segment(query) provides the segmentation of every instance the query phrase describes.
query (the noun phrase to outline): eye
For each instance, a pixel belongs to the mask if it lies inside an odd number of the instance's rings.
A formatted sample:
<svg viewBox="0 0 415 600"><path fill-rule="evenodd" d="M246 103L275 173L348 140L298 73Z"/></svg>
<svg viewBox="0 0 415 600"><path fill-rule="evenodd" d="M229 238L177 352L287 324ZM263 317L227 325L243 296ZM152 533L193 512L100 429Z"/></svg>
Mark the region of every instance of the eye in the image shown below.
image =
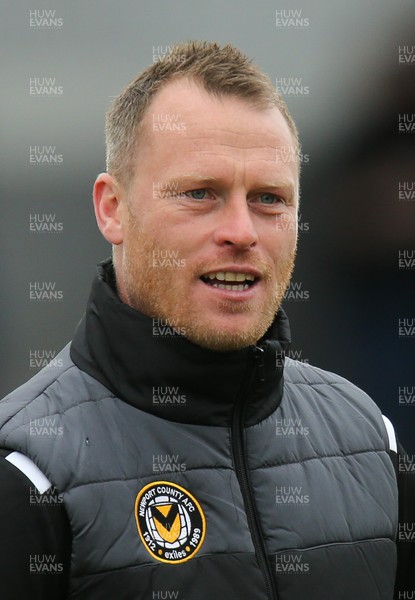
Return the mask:
<svg viewBox="0 0 415 600"><path fill-rule="evenodd" d="M215 191L208 188L197 188L195 189L185 190L175 192L174 196L180 203L184 207L195 210L206 211L211 209L217 199Z"/></svg>
<svg viewBox="0 0 415 600"><path fill-rule="evenodd" d="M268 205L275 205L279 203L284 203L284 201L281 197L271 193L264 193L259 196L259 197L261 204Z"/></svg>
<svg viewBox="0 0 415 600"><path fill-rule="evenodd" d="M206 188L201 188L199 189L198 189L187 191L182 194L183 195L187 196L196 200L200 200L207 199L208 191Z"/></svg>

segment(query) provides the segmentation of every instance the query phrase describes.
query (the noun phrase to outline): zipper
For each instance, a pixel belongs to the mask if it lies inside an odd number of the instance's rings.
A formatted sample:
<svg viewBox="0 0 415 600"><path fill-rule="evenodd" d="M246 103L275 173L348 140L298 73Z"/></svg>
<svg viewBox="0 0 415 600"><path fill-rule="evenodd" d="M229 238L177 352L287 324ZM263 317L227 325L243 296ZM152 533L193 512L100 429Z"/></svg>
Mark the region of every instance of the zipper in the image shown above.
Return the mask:
<svg viewBox="0 0 415 600"><path fill-rule="evenodd" d="M248 372L248 376L241 388L241 391L236 401L233 414L231 431L232 449L236 475L239 483L243 499L249 527L255 551L256 557L265 580L268 600L278 600L274 579L263 536L252 490L247 462L244 435L244 420L246 407L250 396L253 390L257 377L262 381L263 361L264 349L259 346L255 346L252 351L253 359L253 369Z"/></svg>

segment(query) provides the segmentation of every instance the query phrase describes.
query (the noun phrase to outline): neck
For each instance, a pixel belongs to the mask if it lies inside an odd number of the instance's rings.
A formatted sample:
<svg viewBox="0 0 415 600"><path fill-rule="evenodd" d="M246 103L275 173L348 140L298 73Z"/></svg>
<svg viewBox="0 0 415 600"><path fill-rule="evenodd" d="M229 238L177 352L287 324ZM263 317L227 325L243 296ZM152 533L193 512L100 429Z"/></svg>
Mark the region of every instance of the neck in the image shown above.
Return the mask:
<svg viewBox="0 0 415 600"><path fill-rule="evenodd" d="M170 420L197 424L228 425L243 382L249 370L255 379L254 391L246 412L248 425L263 419L275 409L279 402L282 389L283 355L289 344L288 321L280 310L269 330L257 344L261 349L261 375L254 360L254 346L249 346L238 351L219 352L200 347L173 331L165 330L162 335L154 324L154 320L122 302L115 291L115 281L112 263L108 261L98 266L98 275L94 281L85 316L77 329L71 347L71 358L77 366L102 383L116 396L140 409Z"/></svg>

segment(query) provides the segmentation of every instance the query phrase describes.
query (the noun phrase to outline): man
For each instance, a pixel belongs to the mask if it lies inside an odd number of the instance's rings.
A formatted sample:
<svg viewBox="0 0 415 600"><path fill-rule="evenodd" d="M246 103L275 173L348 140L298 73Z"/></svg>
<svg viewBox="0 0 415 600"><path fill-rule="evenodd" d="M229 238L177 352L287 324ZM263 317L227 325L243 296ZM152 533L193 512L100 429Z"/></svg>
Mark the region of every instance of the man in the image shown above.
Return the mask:
<svg viewBox="0 0 415 600"><path fill-rule="evenodd" d="M397 448L392 426L363 392L339 376L284 358L289 342L288 322L280 306L293 269L297 232L299 145L295 124L268 79L235 48L211 43L188 43L176 46L163 60L149 67L117 97L107 116L107 172L98 176L94 188L94 205L99 229L113 247L113 260L100 264L85 314L70 345L59 355L61 369L45 369L3 401L0 411L1 470L7 554L1 565L6 597L137 600L154 598L250 600L329 599L364 600L393 599L397 564L398 501L402 519L408 519L411 478L397 484ZM410 588L411 545L401 542L396 595Z"/></svg>

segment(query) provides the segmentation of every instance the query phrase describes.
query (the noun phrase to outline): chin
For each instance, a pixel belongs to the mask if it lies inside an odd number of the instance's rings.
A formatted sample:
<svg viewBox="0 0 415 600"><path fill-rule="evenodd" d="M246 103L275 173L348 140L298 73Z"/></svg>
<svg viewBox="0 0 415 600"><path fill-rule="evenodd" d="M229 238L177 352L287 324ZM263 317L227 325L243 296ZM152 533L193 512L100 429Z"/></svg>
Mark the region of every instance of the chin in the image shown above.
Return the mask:
<svg viewBox="0 0 415 600"><path fill-rule="evenodd" d="M188 337L187 339L196 345L211 351L220 352L224 353L229 352L237 351L247 347L253 344L250 343L245 340L216 339L210 338L211 339L203 338L193 338Z"/></svg>
<svg viewBox="0 0 415 600"><path fill-rule="evenodd" d="M267 329L268 326L246 328L246 329L225 327L216 329L192 330L187 328L186 338L193 343L207 349L220 352L227 352L236 351L254 345L260 339Z"/></svg>

